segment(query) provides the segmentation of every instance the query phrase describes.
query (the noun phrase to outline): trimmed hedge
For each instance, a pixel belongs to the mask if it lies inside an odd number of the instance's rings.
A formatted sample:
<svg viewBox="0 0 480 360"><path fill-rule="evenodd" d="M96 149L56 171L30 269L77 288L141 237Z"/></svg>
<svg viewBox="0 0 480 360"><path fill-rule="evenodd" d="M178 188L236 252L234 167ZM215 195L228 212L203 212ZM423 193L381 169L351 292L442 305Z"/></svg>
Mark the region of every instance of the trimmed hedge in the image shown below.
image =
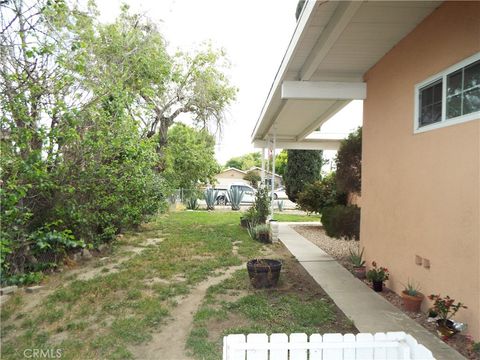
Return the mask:
<svg viewBox="0 0 480 360"><path fill-rule="evenodd" d="M346 206L340 205L335 205L337 206L324 208L322 212L322 223L326 233L330 237L339 238L346 237L344 238L359 240L360 234L360 208L355 205Z"/></svg>

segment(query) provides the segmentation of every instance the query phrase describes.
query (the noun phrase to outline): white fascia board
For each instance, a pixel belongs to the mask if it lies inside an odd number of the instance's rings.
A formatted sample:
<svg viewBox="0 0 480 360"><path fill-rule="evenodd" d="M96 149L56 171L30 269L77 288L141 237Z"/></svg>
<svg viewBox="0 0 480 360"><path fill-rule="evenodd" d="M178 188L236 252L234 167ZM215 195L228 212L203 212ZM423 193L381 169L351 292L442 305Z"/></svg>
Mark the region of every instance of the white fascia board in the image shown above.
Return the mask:
<svg viewBox="0 0 480 360"><path fill-rule="evenodd" d="M281 94L281 99L311 100L330 99L347 100L362 100L366 98L366 83L362 82L338 82L316 81L285 81L282 83Z"/></svg>
<svg viewBox="0 0 480 360"><path fill-rule="evenodd" d="M299 142L293 141L277 141L275 148L278 149L285 149L308 150L338 150L340 146L341 140L337 139L333 139L329 140L325 139L326 140L304 141ZM268 142L263 140L254 140L253 144L255 148L268 148Z"/></svg>
<svg viewBox="0 0 480 360"><path fill-rule="evenodd" d="M274 94L284 79L286 74L286 71L292 60L292 56L297 47L304 30L311 20L312 16L317 8L320 4L320 0L307 0L299 18L294 32L280 66L277 72L261 111L259 118L258 118L252 134L252 138L257 137L257 133L262 122L265 121L265 115L272 101ZM270 119L268 120L267 133L274 120Z"/></svg>

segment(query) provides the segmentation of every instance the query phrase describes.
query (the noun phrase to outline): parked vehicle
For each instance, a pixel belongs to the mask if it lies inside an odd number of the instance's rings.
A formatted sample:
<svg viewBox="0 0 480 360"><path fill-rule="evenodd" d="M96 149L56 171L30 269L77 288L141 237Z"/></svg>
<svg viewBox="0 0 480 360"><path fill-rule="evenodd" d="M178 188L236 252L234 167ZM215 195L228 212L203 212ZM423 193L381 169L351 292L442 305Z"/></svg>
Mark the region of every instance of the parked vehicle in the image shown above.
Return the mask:
<svg viewBox="0 0 480 360"><path fill-rule="evenodd" d="M279 189L274 190L274 198L275 200L280 199L288 199L288 197L287 195L284 187L277 188Z"/></svg>
<svg viewBox="0 0 480 360"><path fill-rule="evenodd" d="M216 200L217 205L227 205L230 203L229 194L228 192L230 189L237 188L241 191L243 191L243 195L241 203L254 203L255 199L256 190L252 187L243 183L234 183L224 187L218 187L214 189L219 191Z"/></svg>

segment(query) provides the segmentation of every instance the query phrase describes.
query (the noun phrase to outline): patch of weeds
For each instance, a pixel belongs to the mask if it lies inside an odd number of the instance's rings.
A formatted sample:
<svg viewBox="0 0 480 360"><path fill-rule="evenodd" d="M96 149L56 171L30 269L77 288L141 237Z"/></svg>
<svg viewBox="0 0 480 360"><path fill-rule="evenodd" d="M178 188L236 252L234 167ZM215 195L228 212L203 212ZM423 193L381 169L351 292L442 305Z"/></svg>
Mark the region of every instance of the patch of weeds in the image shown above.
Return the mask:
<svg viewBox="0 0 480 360"><path fill-rule="evenodd" d="M138 344L146 341L151 339L151 335L147 331L141 320L135 317L131 317L127 318L122 318L114 320L111 326L112 334L116 337L127 343Z"/></svg>
<svg viewBox="0 0 480 360"><path fill-rule="evenodd" d="M10 325L2 326L0 328L0 336L3 340L9 334L16 329L15 325L11 324Z"/></svg>
<svg viewBox="0 0 480 360"><path fill-rule="evenodd" d="M84 321L79 321L77 322L71 322L67 323L66 328L67 330L72 331L81 331L85 330L88 326L88 323Z"/></svg>
<svg viewBox="0 0 480 360"><path fill-rule="evenodd" d="M64 316L64 310L60 308L53 306L55 305L48 304L38 316L38 321L41 322L53 323L63 318Z"/></svg>
<svg viewBox="0 0 480 360"><path fill-rule="evenodd" d="M197 328L192 330L188 337L186 345L190 352L197 358L207 360L213 360L219 359L219 346L212 342L208 341L208 333L207 329L203 328Z"/></svg>
<svg viewBox="0 0 480 360"><path fill-rule="evenodd" d="M202 307L197 312L194 317L194 321L197 322L202 322L213 319L224 319L228 316L227 312L223 309L216 309L209 307Z"/></svg>
<svg viewBox="0 0 480 360"><path fill-rule="evenodd" d="M113 359L133 359L133 354L131 354L123 343L121 342L119 337L114 334L110 334L106 335L103 335L96 338L91 342L91 346L94 350L95 354L92 358Z"/></svg>
<svg viewBox="0 0 480 360"><path fill-rule="evenodd" d="M16 313L21 306L23 302L22 297L18 294L12 294L8 302L2 306L2 311L0 311L0 321L3 323L8 320L9 320L12 315L12 314Z"/></svg>
<svg viewBox="0 0 480 360"><path fill-rule="evenodd" d="M173 284L165 286L165 285L156 284L152 287L155 292L159 295L160 300L166 300L173 297L186 294L190 291L187 285L182 283L176 283L178 284Z"/></svg>
<svg viewBox="0 0 480 360"><path fill-rule="evenodd" d="M138 289L132 289L127 292L127 299L129 300L133 300L140 299L142 296L142 292Z"/></svg>

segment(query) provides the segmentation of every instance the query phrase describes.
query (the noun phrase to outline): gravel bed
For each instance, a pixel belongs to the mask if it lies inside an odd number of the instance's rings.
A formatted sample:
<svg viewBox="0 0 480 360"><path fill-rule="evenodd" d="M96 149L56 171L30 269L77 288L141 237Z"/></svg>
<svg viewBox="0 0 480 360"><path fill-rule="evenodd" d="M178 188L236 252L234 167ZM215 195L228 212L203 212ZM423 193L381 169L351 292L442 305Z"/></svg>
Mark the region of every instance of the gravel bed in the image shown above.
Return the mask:
<svg viewBox="0 0 480 360"><path fill-rule="evenodd" d="M324 231L322 226L302 225L291 226L297 232L308 240L315 244L334 258L348 270L352 272L352 266L348 258L350 254L350 250L354 251L358 251L360 242L352 240L333 239L327 236ZM436 327L434 323L428 321L427 315L423 313L415 313L403 310L403 300L399 295L384 286L384 290L379 294L395 306L401 310L408 316L416 321L429 331L436 335ZM468 359L480 360L480 354L474 352L472 348L472 341L469 337L462 334L456 334L455 336L444 340L447 344L454 348ZM362 280L368 285L370 285L367 280Z"/></svg>
<svg viewBox="0 0 480 360"><path fill-rule="evenodd" d="M311 225L298 225L294 226L291 226L295 231L319 247L338 261L345 267L351 271L351 266L349 261L350 251L356 252L359 248L359 242L354 240L335 239L328 236L325 233L322 226L318 225L313 226Z"/></svg>

